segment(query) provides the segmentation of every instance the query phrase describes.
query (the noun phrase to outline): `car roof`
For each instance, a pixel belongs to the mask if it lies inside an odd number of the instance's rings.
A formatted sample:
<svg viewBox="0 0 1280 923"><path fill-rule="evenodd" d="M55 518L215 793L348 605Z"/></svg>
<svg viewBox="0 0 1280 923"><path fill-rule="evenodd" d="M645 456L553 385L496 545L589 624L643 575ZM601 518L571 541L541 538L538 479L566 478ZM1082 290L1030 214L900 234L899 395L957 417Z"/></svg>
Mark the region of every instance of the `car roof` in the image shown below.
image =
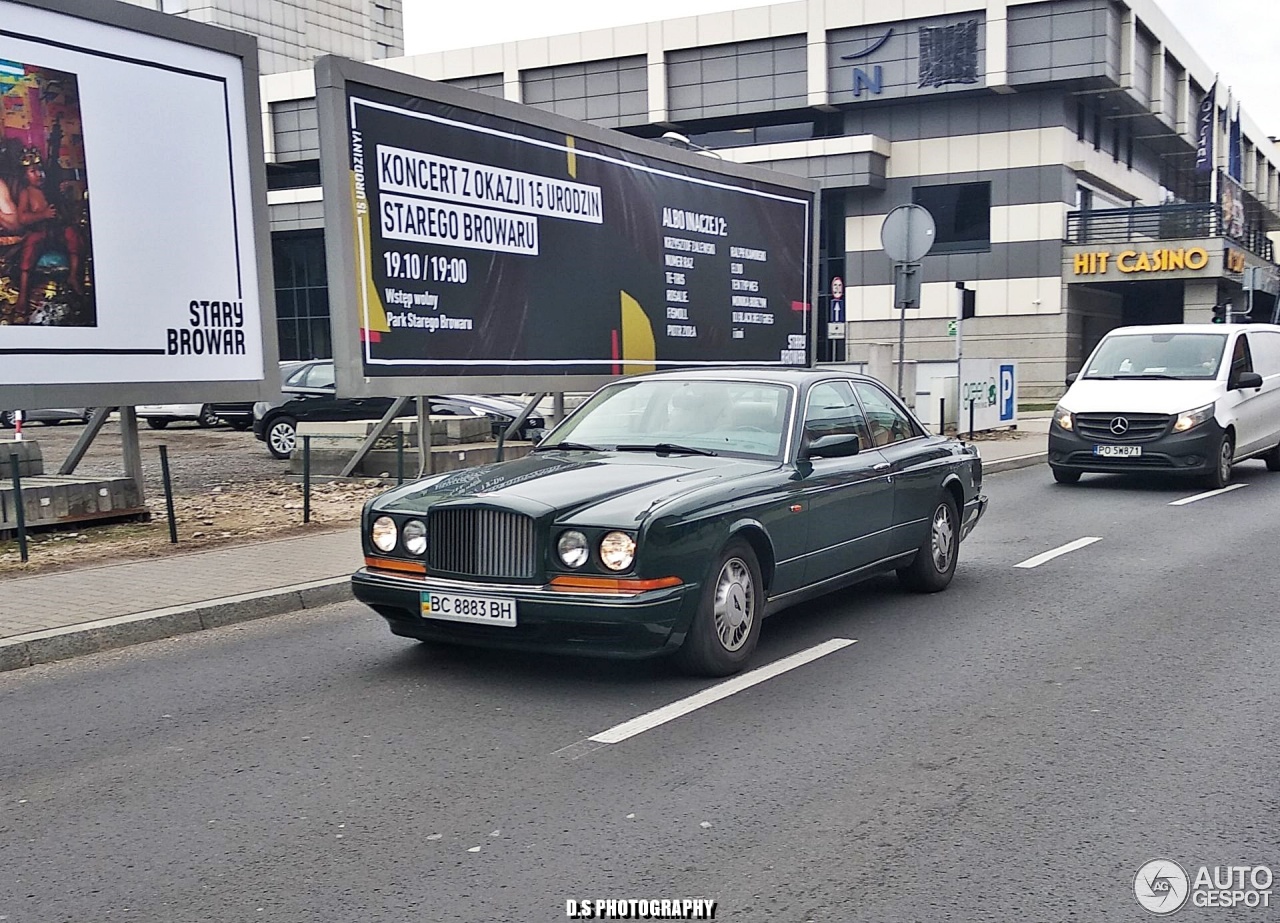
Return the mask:
<svg viewBox="0 0 1280 923"><path fill-rule="evenodd" d="M832 365L809 368L760 366L728 366L688 369L648 373L637 376L630 376L627 380L649 379L656 380L732 380L800 386L817 382L835 376L867 381L875 381L870 377L847 367Z"/></svg>
<svg viewBox="0 0 1280 923"><path fill-rule="evenodd" d="M1280 333L1280 326L1269 324L1238 324L1228 325L1203 323L1201 324L1180 324L1146 325L1119 327L1107 332L1106 336L1136 334L1140 335L1189 333L1196 334L1229 334L1236 331L1263 330Z"/></svg>

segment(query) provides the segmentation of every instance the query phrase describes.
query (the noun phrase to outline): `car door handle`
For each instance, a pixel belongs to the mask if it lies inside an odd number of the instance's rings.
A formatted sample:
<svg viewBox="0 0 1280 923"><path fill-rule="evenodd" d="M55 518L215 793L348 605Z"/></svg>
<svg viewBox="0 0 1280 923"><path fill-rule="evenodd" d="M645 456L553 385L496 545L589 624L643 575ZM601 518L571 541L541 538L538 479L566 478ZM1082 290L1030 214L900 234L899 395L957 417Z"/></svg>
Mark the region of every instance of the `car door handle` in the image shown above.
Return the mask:
<svg viewBox="0 0 1280 923"><path fill-rule="evenodd" d="M885 462L877 464L872 469L877 472L886 470L891 468L891 463Z"/></svg>

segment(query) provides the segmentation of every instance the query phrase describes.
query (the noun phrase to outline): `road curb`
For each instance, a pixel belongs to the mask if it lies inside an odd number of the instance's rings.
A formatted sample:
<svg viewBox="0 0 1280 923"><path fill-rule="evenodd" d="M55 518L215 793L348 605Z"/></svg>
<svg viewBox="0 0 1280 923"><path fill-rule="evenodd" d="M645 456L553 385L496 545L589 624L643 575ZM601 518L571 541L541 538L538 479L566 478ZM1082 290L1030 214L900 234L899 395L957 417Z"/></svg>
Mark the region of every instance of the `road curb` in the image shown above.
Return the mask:
<svg viewBox="0 0 1280 923"><path fill-rule="evenodd" d="M0 639L0 672L7 671L238 623L342 602L352 598L349 575L217 599L182 606L159 609Z"/></svg>
<svg viewBox="0 0 1280 923"><path fill-rule="evenodd" d="M1047 463L1048 451L990 461L983 461L983 475L997 473L1025 468Z"/></svg>

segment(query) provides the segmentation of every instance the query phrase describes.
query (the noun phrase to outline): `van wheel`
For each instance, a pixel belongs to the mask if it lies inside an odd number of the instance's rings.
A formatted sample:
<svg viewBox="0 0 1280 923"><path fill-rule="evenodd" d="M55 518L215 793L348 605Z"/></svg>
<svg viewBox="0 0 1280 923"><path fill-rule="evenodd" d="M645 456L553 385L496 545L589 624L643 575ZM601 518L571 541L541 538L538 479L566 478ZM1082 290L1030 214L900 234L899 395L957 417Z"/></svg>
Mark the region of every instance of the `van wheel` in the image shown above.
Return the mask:
<svg viewBox="0 0 1280 923"><path fill-rule="evenodd" d="M1280 445L1275 446L1263 456L1267 469L1274 472L1280 471Z"/></svg>
<svg viewBox="0 0 1280 923"><path fill-rule="evenodd" d="M1214 466L1211 472L1205 477L1205 484L1211 489L1221 489L1226 487L1231 479L1234 451L1234 441L1230 433L1224 433L1220 442Z"/></svg>
<svg viewBox="0 0 1280 923"><path fill-rule="evenodd" d="M1081 477L1081 472L1053 467L1052 472L1055 482L1062 484L1074 484L1078 483Z"/></svg>

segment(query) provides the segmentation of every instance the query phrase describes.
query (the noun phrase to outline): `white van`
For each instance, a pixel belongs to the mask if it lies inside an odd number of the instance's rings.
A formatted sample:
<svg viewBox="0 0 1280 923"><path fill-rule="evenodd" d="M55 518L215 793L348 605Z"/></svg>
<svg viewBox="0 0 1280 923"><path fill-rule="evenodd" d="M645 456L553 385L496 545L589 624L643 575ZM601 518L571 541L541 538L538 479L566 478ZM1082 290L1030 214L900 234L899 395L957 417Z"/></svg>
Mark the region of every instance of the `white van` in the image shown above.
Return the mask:
<svg viewBox="0 0 1280 923"><path fill-rule="evenodd" d="M1232 464L1251 458L1264 458L1269 470L1280 471L1280 326L1265 324L1236 325L1186 324L1116 328L1104 337L1078 374L1068 377L1069 388L1056 409L1049 433L1049 464L1058 483L1075 483L1084 472L1132 473L1154 471L1200 475L1213 487L1221 488L1230 481Z"/></svg>

